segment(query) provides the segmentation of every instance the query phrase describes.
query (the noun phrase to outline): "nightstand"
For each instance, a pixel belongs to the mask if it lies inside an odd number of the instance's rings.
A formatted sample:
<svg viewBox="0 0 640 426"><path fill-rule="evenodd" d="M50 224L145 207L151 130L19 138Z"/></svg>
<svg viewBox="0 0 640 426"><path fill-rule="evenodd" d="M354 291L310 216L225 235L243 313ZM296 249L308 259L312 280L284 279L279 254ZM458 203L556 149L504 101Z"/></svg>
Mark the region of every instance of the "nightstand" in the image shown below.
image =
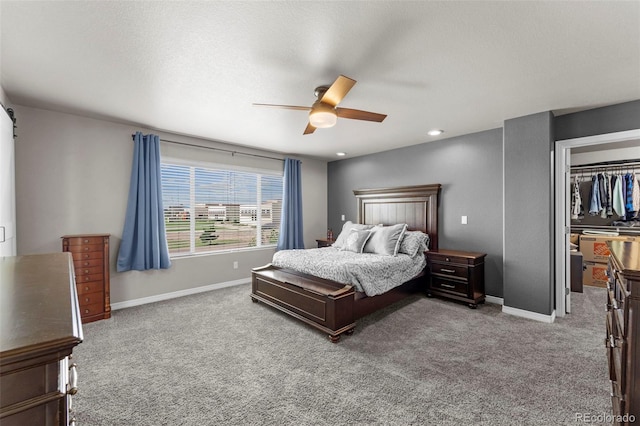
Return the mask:
<svg viewBox="0 0 640 426"><path fill-rule="evenodd" d="M475 309L479 303L484 303L485 299L484 280L484 259L486 254L480 253L441 249L436 251L429 251L425 253L430 273L427 297L435 295L468 303L469 307Z"/></svg>
<svg viewBox="0 0 640 426"><path fill-rule="evenodd" d="M320 239L316 239L318 248L330 247L335 241L336 240Z"/></svg>

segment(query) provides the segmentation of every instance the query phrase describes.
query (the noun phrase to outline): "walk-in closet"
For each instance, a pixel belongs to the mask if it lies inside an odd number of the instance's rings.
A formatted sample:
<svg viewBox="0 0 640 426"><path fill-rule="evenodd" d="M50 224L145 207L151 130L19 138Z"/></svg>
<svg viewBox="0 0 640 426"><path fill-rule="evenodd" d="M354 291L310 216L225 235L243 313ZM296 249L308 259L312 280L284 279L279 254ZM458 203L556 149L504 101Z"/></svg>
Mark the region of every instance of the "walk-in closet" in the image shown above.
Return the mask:
<svg viewBox="0 0 640 426"><path fill-rule="evenodd" d="M571 182L569 196L571 223L571 259L569 267L571 272L571 292L583 292L583 286L607 287L607 264L609 257L607 242L615 240L630 241L640 241L640 140L624 142L573 148L571 152Z"/></svg>

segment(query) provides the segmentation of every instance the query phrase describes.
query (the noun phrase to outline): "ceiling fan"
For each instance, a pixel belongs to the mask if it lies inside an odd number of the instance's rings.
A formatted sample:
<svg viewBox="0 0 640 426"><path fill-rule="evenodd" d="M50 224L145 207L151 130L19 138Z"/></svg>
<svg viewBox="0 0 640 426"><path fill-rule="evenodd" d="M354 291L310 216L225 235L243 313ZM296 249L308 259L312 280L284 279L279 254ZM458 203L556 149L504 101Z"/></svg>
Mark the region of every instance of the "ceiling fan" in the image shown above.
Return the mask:
<svg viewBox="0 0 640 426"><path fill-rule="evenodd" d="M333 127L336 123L338 117L343 118L370 121L377 122L381 122L386 118L386 114L381 114L365 111L347 108L336 107L356 83L356 80L340 75L331 86L320 86L316 88L314 93L317 98L311 107L300 106L284 105L264 104L254 103L253 106L260 106L309 111L309 122L303 133L305 135L313 133L318 128L326 128Z"/></svg>

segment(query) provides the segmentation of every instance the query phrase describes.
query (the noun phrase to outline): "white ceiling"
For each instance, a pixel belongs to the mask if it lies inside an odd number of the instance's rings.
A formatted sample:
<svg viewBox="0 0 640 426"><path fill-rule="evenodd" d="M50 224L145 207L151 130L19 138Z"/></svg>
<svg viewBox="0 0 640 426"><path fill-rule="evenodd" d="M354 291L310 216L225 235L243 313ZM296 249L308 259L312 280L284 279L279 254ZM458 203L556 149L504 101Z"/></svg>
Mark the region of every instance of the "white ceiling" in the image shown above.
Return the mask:
<svg viewBox="0 0 640 426"><path fill-rule="evenodd" d="M435 140L426 133L431 128L445 129L444 138L503 126L503 120L549 110L560 113L640 99L640 1L504 2L313 1L245 2L240 1L178 2L152 1L19 2L0 0L1 84L12 103L58 110L134 124L138 126L275 151L331 159L339 150L354 156ZM383 123L340 119L335 127L303 136L307 112L253 107L252 102L311 106L316 86L332 83L340 73L359 81L339 106L389 114Z"/></svg>

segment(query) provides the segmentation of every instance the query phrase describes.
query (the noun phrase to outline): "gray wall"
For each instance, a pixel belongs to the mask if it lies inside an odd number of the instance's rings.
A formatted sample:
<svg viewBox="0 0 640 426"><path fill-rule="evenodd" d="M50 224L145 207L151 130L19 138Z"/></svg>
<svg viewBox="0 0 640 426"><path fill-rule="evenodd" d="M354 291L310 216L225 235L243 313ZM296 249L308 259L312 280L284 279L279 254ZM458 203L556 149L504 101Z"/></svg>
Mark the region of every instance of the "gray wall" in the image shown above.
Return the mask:
<svg viewBox="0 0 640 426"><path fill-rule="evenodd" d="M346 215L345 219L355 221L357 217L356 201L352 191L356 189L437 183L442 184L441 201L439 209L439 247L444 248L466 250L487 253L486 264L486 293L501 298L503 294L502 253L502 128L487 131L354 158L330 162L328 166L328 211L329 225L337 236L342 226L341 215ZM461 215L468 215L468 225L461 225Z"/></svg>
<svg viewBox="0 0 640 426"><path fill-rule="evenodd" d="M562 140L616 132L636 129L640 128L640 100L637 100L601 108L596 108L576 113L562 115L555 118L555 140Z"/></svg>
<svg viewBox="0 0 640 426"><path fill-rule="evenodd" d="M549 112L504 121L504 203L505 207L504 234L504 305L510 307L550 315L554 309L553 289L552 285L554 268L553 255L553 188L551 150L553 143L553 115Z"/></svg>
<svg viewBox="0 0 640 426"><path fill-rule="evenodd" d="M111 233L111 303L122 302L205 286L250 278L250 268L271 262L274 249L263 249L175 259L170 270L115 273L115 262L124 224L130 177L133 147L131 134L138 130L148 133L144 128L45 110L14 105L18 122L18 135L16 146L17 244L19 255L61 251L61 235L83 233ZM303 194L305 246L312 247L318 235L323 235L327 221L326 195L327 169L326 162L303 157L302 188L313 188ZM164 139L226 147L221 144L154 131ZM272 153L258 152L234 146L236 150L279 156ZM233 270L233 261L239 261L239 269ZM204 150L200 156L214 151Z"/></svg>

